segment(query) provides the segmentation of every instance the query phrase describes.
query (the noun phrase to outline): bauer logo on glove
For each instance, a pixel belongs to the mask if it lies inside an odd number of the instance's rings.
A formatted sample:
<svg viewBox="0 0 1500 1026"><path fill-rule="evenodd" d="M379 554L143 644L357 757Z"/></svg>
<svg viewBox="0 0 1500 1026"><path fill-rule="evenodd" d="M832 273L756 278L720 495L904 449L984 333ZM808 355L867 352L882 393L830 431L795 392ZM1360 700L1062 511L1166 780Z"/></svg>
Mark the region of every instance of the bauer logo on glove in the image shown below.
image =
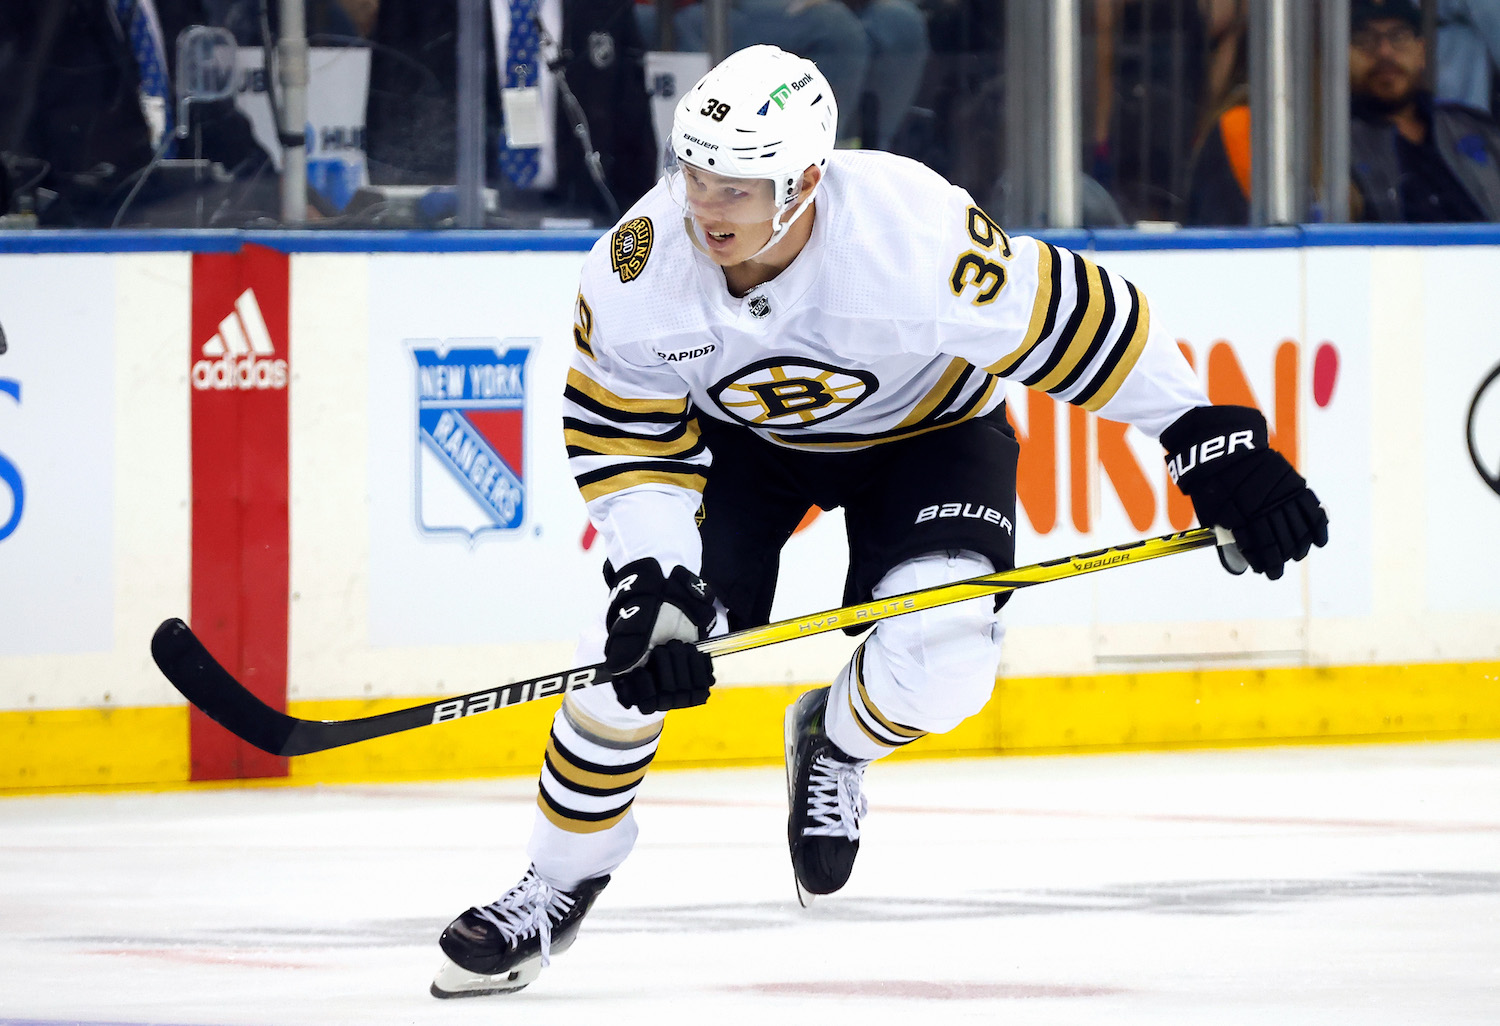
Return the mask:
<svg viewBox="0 0 1500 1026"><path fill-rule="evenodd" d="M1265 419L1258 410L1240 406L1213 406L1190 409L1161 434L1170 477L1191 500L1200 524L1228 529L1249 568L1274 580L1282 576L1285 562L1303 559L1313 546L1327 545L1328 517L1311 488L1286 458L1270 447ZM1232 573L1244 571L1222 547L1219 558Z"/></svg>

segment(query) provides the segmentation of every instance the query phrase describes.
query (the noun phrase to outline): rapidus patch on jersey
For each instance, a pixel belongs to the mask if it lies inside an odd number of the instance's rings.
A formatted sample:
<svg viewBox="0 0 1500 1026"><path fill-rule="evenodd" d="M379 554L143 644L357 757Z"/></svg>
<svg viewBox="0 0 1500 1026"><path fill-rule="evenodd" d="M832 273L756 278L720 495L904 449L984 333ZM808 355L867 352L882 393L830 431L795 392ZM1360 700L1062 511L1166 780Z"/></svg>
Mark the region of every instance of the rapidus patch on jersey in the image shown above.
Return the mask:
<svg viewBox="0 0 1500 1026"><path fill-rule="evenodd" d="M484 531L513 531L521 527L526 513L525 445L526 363L531 351L532 339L508 339L493 346L456 348L412 346L417 369L417 522L423 533L464 533L472 539Z"/></svg>
<svg viewBox="0 0 1500 1026"><path fill-rule="evenodd" d="M618 274L622 283L627 283L638 277L643 271L650 254L654 238L654 232L651 220L645 216L632 219L619 227L611 239L611 267Z"/></svg>
<svg viewBox="0 0 1500 1026"><path fill-rule="evenodd" d="M878 389L878 380L870 372L839 368L808 359L772 358L748 366L722 379L710 388L710 393L721 409L735 420L757 427L793 428L828 420L854 408Z"/></svg>

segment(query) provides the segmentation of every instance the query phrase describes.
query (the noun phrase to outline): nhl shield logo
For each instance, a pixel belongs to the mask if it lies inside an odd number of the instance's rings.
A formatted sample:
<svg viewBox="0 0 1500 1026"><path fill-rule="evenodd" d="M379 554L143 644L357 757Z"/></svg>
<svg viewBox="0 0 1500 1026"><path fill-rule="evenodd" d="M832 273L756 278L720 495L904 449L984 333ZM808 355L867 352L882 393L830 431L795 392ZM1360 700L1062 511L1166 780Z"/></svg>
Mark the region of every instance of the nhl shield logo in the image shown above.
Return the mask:
<svg viewBox="0 0 1500 1026"><path fill-rule="evenodd" d="M522 527L526 514L525 441L526 364L531 340L462 340L467 343L483 341L494 345L453 347L413 345L417 385L416 508L418 526L424 533L463 533L471 540L486 531L510 532Z"/></svg>

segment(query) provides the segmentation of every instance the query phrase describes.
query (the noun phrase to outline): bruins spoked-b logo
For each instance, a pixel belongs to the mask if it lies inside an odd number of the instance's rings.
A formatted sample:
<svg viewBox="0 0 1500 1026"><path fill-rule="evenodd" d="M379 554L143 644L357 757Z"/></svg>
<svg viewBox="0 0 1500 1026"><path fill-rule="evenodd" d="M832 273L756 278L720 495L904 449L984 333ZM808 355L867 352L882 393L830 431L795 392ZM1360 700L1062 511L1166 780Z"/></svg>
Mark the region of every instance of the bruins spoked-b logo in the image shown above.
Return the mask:
<svg viewBox="0 0 1500 1026"><path fill-rule="evenodd" d="M758 427L794 428L828 420L853 408L877 390L879 382L868 372L837 368L813 360L783 357L764 360L744 368L716 383L710 392L718 406L736 420Z"/></svg>
<svg viewBox="0 0 1500 1026"><path fill-rule="evenodd" d="M651 251L654 236L652 223L648 217L639 217L626 222L617 229L611 240L611 266L624 284L632 281L642 273Z"/></svg>

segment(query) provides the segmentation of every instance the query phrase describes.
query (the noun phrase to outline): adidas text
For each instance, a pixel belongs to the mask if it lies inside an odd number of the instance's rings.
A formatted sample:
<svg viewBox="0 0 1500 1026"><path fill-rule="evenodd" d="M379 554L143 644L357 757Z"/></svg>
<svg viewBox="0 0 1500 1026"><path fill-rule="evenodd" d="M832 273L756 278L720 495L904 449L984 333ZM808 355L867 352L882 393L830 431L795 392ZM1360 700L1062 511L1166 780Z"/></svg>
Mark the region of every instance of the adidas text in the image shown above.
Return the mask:
<svg viewBox="0 0 1500 1026"><path fill-rule="evenodd" d="M217 361L201 360L192 365L192 386L199 390L250 390L283 389L287 386L288 369L287 361L281 359L269 360L258 360L252 355L238 359L227 356Z"/></svg>
<svg viewBox="0 0 1500 1026"><path fill-rule="evenodd" d="M1196 466L1233 453L1239 448L1254 449L1253 431L1246 430L1231 433L1227 436L1221 435L1213 437L1189 447L1185 452L1177 454L1167 460L1169 475L1174 483Z"/></svg>

